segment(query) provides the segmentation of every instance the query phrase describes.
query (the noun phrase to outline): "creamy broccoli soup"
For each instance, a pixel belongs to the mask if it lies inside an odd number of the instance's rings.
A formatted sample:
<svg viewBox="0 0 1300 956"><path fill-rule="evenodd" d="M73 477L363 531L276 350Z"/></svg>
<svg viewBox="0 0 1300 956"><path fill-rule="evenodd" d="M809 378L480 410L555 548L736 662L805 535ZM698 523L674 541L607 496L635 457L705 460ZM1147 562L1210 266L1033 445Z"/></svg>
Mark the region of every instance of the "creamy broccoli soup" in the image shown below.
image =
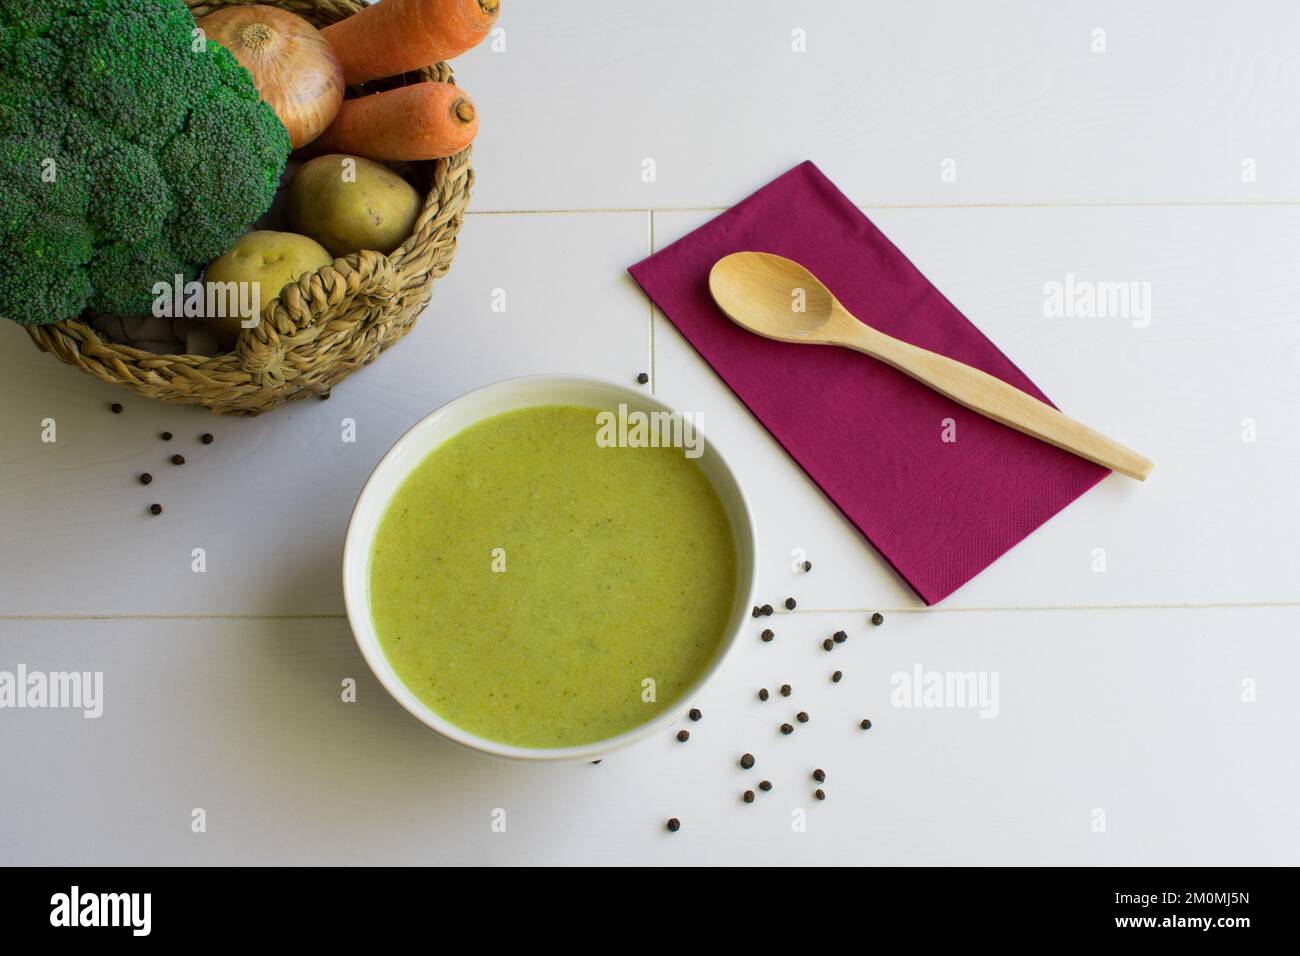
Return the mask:
<svg viewBox="0 0 1300 956"><path fill-rule="evenodd" d="M720 500L699 467L678 448L600 447L596 408L545 406L509 412L480 422L444 442L404 481L382 518L371 555L370 594L374 625L387 659L412 692L443 718L472 733L507 744L548 748L581 745L631 730L679 700L715 657L731 615L737 572L732 531Z"/></svg>

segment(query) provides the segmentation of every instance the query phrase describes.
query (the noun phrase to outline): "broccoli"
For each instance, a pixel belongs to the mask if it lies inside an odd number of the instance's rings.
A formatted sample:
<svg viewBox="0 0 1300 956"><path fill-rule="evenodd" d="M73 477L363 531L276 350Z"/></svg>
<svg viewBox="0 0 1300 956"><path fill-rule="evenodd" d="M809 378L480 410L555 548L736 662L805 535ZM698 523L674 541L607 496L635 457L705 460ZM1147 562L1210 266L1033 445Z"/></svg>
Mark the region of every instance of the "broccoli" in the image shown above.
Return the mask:
<svg viewBox="0 0 1300 956"><path fill-rule="evenodd" d="M29 326L76 317L85 310L130 316L149 312L155 283L194 279L205 264L227 250L272 203L291 147L288 133L230 52L213 42L200 43L192 17L181 0L0 0L0 315Z"/></svg>

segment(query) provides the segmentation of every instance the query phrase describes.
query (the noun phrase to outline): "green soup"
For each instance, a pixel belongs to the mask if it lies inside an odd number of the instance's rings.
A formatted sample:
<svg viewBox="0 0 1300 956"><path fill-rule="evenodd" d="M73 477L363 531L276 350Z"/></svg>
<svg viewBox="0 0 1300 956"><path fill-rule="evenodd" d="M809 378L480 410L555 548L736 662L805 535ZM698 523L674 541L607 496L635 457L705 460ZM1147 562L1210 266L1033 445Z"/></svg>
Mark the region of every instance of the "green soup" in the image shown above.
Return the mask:
<svg viewBox="0 0 1300 956"><path fill-rule="evenodd" d="M380 522L370 562L370 598L377 637L395 671L417 697L449 722L485 738L512 745L553 748L586 744L631 730L678 701L714 659L727 628L735 595L736 554L728 518L710 482L680 448L600 447L596 409L546 405L497 415L452 436L425 459L400 487Z"/></svg>

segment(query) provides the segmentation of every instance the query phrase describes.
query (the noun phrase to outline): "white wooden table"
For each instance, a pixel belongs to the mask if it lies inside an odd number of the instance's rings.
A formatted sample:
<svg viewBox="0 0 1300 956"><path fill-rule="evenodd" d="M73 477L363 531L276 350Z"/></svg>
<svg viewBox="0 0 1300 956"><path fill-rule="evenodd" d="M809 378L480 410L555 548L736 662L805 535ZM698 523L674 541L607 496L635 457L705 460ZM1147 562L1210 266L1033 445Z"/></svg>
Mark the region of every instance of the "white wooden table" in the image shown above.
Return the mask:
<svg viewBox="0 0 1300 956"><path fill-rule="evenodd" d="M303 402L251 421L141 401L38 355L15 326L0 327L0 669L103 671L104 716L61 710L0 710L0 863L1300 863L1295 727L1300 723L1300 494L1300 17L1293 3L777 2L509 2L503 5L504 50L478 49L457 65L484 118L474 160L479 181L455 263L414 333L323 401ZM343 620L338 568L343 531L355 494L379 456L412 422L465 389L523 373L574 371L630 383L644 369L657 396L694 411L743 477L757 511L763 594L800 600L769 647L752 638L700 701L705 717L684 747L668 733L593 765L526 767L481 758L444 743L401 711L370 676ZM936 609L926 609L755 423L623 271L804 158L814 159L957 305L1069 412L1152 456L1158 469L1146 485L1111 476ZM891 706L891 675L916 669L999 675L998 714ZM1150 282L1152 321L1044 317L1044 285L1066 279ZM815 719L786 739L775 725L799 708ZM785 682L795 694L761 706L753 691ZM763 776L777 785L750 807L738 795ZM830 658L816 640L840 627L851 639ZM827 770L826 802L812 800L812 767ZM815 564L807 576L789 569L797 547ZM358 702L340 701L344 679L356 678ZM747 750L761 761L748 775L735 762ZM45 418L57 421L57 442L40 441ZM341 441L344 418L356 421L356 443ZM831 694L828 660L847 674ZM193 809L206 811L206 832L192 832Z"/></svg>

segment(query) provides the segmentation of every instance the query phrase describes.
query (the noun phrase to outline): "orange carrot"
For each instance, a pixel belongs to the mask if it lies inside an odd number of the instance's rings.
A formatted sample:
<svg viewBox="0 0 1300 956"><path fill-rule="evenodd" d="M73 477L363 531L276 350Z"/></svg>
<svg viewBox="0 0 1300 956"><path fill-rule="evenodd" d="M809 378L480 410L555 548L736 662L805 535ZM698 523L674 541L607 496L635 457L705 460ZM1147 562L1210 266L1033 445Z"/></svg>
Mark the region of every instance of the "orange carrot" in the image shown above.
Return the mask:
<svg viewBox="0 0 1300 956"><path fill-rule="evenodd" d="M459 87L448 83L425 82L380 93L345 100L333 124L299 155L315 156L333 153L349 154L382 161L418 161L450 156L470 145L477 131L477 115L472 101Z"/></svg>
<svg viewBox="0 0 1300 956"><path fill-rule="evenodd" d="M487 35L499 15L499 0L380 0L356 14L323 29L322 33L333 47L344 69L345 82L350 85L420 69L457 56L476 45Z"/></svg>

